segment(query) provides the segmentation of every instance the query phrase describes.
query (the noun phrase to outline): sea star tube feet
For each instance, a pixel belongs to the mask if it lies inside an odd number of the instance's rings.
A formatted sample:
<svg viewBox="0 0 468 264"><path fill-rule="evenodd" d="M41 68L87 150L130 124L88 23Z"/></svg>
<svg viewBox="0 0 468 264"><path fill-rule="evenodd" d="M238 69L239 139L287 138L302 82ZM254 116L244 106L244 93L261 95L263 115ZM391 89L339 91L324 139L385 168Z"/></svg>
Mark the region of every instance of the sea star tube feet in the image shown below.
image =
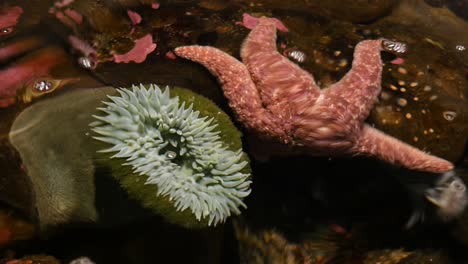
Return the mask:
<svg viewBox="0 0 468 264"><path fill-rule="evenodd" d="M240 120L247 128L285 143L304 147L315 155L363 154L411 169L433 172L444 172L452 169L453 165L449 162L426 153L372 128L364 123L376 101L381 89L382 62L380 54L383 50L398 53L406 52L406 46L402 43L383 39L362 41L356 46L351 70L338 82L322 90L318 88L312 76L276 51L276 30L274 22L269 18L261 18L257 26L253 29L244 42L241 49L241 56L243 63L216 48L197 46L178 47L174 52L179 56L200 63L210 70L219 80L230 105Z"/></svg>

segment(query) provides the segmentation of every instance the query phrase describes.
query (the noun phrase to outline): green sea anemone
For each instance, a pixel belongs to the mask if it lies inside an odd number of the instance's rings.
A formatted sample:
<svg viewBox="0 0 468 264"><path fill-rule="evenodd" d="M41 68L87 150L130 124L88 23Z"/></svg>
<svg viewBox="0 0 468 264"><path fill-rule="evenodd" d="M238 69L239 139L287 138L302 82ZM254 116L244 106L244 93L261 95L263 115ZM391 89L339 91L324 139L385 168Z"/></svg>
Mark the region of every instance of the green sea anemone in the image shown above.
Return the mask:
<svg viewBox="0 0 468 264"><path fill-rule="evenodd" d="M103 103L107 106L98 109L103 112L104 116L94 115L96 121L91 124L93 132L98 133L94 138L111 146L98 152L114 154L108 160L118 160L117 164L112 164L113 173L132 197L141 201L144 206L155 210L172 222L178 223L188 227L215 225L225 221L232 213L240 214L240 207L246 207L242 200L250 193L250 172L247 156L241 151L240 134L231 122L228 116L207 99L188 90L177 88L166 88L163 93L157 85L146 87L141 85L126 89L118 89L119 96L108 96L110 101ZM176 96L171 98L170 92ZM123 167L130 168L129 172Z"/></svg>

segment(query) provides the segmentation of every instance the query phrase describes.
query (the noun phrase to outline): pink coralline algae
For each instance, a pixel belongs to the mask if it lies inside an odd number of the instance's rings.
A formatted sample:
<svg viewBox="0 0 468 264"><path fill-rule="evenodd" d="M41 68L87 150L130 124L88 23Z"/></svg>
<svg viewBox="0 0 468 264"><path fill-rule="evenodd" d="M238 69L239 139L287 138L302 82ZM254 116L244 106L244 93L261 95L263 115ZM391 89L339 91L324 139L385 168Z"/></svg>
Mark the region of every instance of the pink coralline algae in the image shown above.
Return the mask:
<svg viewBox="0 0 468 264"><path fill-rule="evenodd" d="M149 53L153 52L156 48L157 44L153 43L153 39L151 34L148 34L143 37L134 41L135 42L135 46L128 52L124 54L114 54L114 61L117 63L127 63L131 62L140 63L144 61Z"/></svg>
<svg viewBox="0 0 468 264"><path fill-rule="evenodd" d="M142 18L138 13L131 10L127 10L127 13L132 22L133 25L136 25L141 23L142 19Z"/></svg>
<svg viewBox="0 0 468 264"><path fill-rule="evenodd" d="M74 23L72 19L67 16L62 12L61 11L57 11L56 13L55 11L55 17L61 22L65 25L72 28L73 26L74 28Z"/></svg>
<svg viewBox="0 0 468 264"><path fill-rule="evenodd" d="M176 55L171 51L169 51L165 53L165 57L169 59L174 60L177 58Z"/></svg>
<svg viewBox="0 0 468 264"><path fill-rule="evenodd" d="M23 13L23 9L22 8L18 6L14 6L10 7L6 6L8 7L4 7L0 8L0 36L9 34L13 32L13 29L17 24L22 13Z"/></svg>
<svg viewBox="0 0 468 264"><path fill-rule="evenodd" d="M397 58L389 62L392 64L399 65L404 63L406 61L402 58Z"/></svg>
<svg viewBox="0 0 468 264"><path fill-rule="evenodd" d="M238 22L237 24L239 24L249 29L252 29L258 24L259 20L257 17L254 17L247 13L244 13L243 16L242 22ZM276 27L279 31L286 32L288 32L289 31L287 27L278 19L274 18L270 18L274 21Z"/></svg>
<svg viewBox="0 0 468 264"><path fill-rule="evenodd" d="M55 2L54 6L49 9L49 13L54 14L56 18L60 21L65 25L71 28L73 28L77 25L78 25L82 24L83 20L83 15L76 11L76 10L69 8L64 8L66 7L72 3L73 3L73 0L63 0L62 2L58 1Z"/></svg>
<svg viewBox="0 0 468 264"><path fill-rule="evenodd" d="M59 8L62 8L67 6L74 2L74 0L65 0L61 1L56 1L54 5Z"/></svg>
<svg viewBox="0 0 468 264"><path fill-rule="evenodd" d="M65 14L72 19L75 23L80 24L81 24L83 20L83 16L75 10L68 8L64 10Z"/></svg>
<svg viewBox="0 0 468 264"><path fill-rule="evenodd" d="M376 101L381 89L381 77L383 65L380 54L382 50L398 53L406 53L406 44L382 39L361 41L355 48L353 64L351 69L341 80L325 89L320 89L311 75L279 53L276 46L276 30L278 26L275 19L262 17L243 43L241 50L242 62L222 51L213 47L195 46L178 47L174 50L177 55L202 64L219 79L226 97L240 122L247 128L267 138L286 144L303 148L312 155L364 155L373 157L411 169L439 173L453 170L453 163L426 153L378 130L364 122L367 118Z"/></svg>
<svg viewBox="0 0 468 264"><path fill-rule="evenodd" d="M155 2L154 1L151 5L152 9L159 9L160 5L159 3Z"/></svg>

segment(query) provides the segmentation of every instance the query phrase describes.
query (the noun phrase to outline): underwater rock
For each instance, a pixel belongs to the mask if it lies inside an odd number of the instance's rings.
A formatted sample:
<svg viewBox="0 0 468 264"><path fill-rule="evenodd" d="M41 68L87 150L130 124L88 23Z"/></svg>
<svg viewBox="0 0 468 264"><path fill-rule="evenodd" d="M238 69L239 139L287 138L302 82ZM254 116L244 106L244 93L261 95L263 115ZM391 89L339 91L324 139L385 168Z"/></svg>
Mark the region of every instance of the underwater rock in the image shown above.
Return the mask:
<svg viewBox="0 0 468 264"><path fill-rule="evenodd" d="M236 250L232 247L226 248L225 241L226 228L215 228L195 230L185 228L167 223L162 217L151 215L143 220L131 221L124 225L111 227L107 226L96 227L95 225L72 230L50 237L46 240L41 240L39 245L26 249L27 253L40 252L45 252L61 258L63 264L73 261L77 264L108 263L127 263L144 264L161 263L191 263L210 264L231 263L232 258L226 258L223 253L227 250ZM38 247L45 250L39 251ZM119 205L115 206L120 209Z"/></svg>
<svg viewBox="0 0 468 264"><path fill-rule="evenodd" d="M97 220L97 214L95 206L94 161L96 147L88 135L89 127L98 106L109 96L117 92L113 87L91 89L71 89L52 97L41 100L27 108L15 119L8 136L13 146L18 152L31 184L34 206L37 212L34 217L42 229L52 226L77 222L93 222ZM201 116L214 116L217 121L202 126L204 118L192 124L201 126L196 129L197 133L207 129L206 137L199 138L200 142L209 143L206 150L196 145L198 134L187 141L189 145L193 143L193 149L186 153L176 151L176 145L168 146L168 153L173 153L177 156L197 153L203 158L192 164L200 177L204 172L204 168L211 171L213 178L198 179L208 185L208 191L220 184L215 204L208 203L206 194L200 194L202 198L199 202L193 196L191 206L183 199L184 193L172 188L160 188L162 205L156 198L159 190L153 185L142 183L135 185L131 177L121 176L121 184L129 188L132 197L142 201L144 207L158 208L162 215L177 222L178 216L185 215L187 219L178 220L187 226L223 223L227 217L233 213L240 213L238 206L243 206L241 199L249 194L249 170L247 165L248 159L240 150L241 146L240 135L227 116L206 99L198 97L187 91L176 89L175 93L187 104L193 104ZM168 197L162 197L169 192L176 198L171 202ZM157 177L148 182L160 183ZM223 184L227 193L221 192ZM167 102L174 103L177 99L171 99ZM215 129L212 125L216 123L220 126ZM175 138L171 138L171 144L175 144ZM188 108L182 113L189 113ZM176 208L182 211L176 213ZM190 144L189 140L196 140Z"/></svg>
<svg viewBox="0 0 468 264"><path fill-rule="evenodd" d="M93 262L90 258L86 257L80 257L76 259L75 259L68 263L71 264L95 264L95 262Z"/></svg>
<svg viewBox="0 0 468 264"><path fill-rule="evenodd" d="M0 201L8 206L17 210L25 215L29 216L34 214L35 209L33 205L33 195L29 179L24 171L21 167L21 161L18 153L8 141L8 134L9 128L16 114L10 109L6 110L3 110L2 121L0 127L0 135L2 135L2 139L0 141L0 166L2 169L2 173L0 173ZM9 115L4 115L6 111Z"/></svg>
<svg viewBox="0 0 468 264"><path fill-rule="evenodd" d="M284 238L282 234L274 231L264 231L255 233L235 222L235 231L239 246L239 251L240 263L249 263L256 264L267 263L276 264L315 263L319 262L309 262L308 256L306 258L306 253L299 245L291 243ZM317 259L323 259L323 256L317 256Z"/></svg>
<svg viewBox="0 0 468 264"><path fill-rule="evenodd" d="M390 12L393 6L399 2L395 0L379 0L375 1L359 0L347 0L343 1L337 0L330 0L326 1L314 0L310 1L299 0L289 1L287 6L284 2L276 0L264 0L266 1L261 1L263 6L266 6L274 10L279 10L289 12L303 12L315 15L325 16L340 20L350 21L356 23L363 23L370 22L386 15ZM246 4L251 3L248 1L239 0L237 1ZM259 8L255 7L254 10Z"/></svg>
<svg viewBox="0 0 468 264"><path fill-rule="evenodd" d="M16 259L7 261L5 264L60 264L59 260L52 256L46 255L29 255L31 256L27 256L20 258L22 259Z"/></svg>
<svg viewBox="0 0 468 264"><path fill-rule="evenodd" d="M449 9L445 7L438 8L430 6L423 0L402 0L395 8L390 15L383 19L381 22L389 22L397 24L411 30L418 31L425 36L419 41L428 42L437 47L436 51L450 54L457 60L466 67L468 66L468 35L466 34L468 26L468 21L464 20L456 15ZM380 21L376 23L381 24Z"/></svg>
<svg viewBox="0 0 468 264"><path fill-rule="evenodd" d="M129 33L131 29L131 21L127 14L125 13L120 14L113 9L111 5L107 5L100 1L71 1L69 5L64 6L60 6L53 12L59 12L67 8L71 8L83 16L85 24L93 29L93 31L98 32L105 34L112 32L116 33L125 34Z"/></svg>
<svg viewBox="0 0 468 264"><path fill-rule="evenodd" d="M413 0L397 1L384 0L371 2L365 1L321 1L293 1L286 6L280 1L262 1L257 5L251 6L247 1L239 1L229 4L224 3L225 7L221 13L213 15L213 9L195 8L189 4L179 3L164 3L165 13L148 7L148 2L131 1L128 3L112 1L85 1L74 1L62 9L74 9L83 16L87 23L77 24L67 32L65 38L71 34L78 35L99 50L97 61L105 61L111 59L114 54L123 54L129 51L134 45L134 40L152 32L158 45L162 47L173 42L177 42L180 37L191 38L210 31L219 33L226 32L237 35L231 21L240 21L244 12L268 15L272 13L285 13L295 11L299 11L311 17L317 17L319 22L324 18L337 18L347 20L349 16L353 22L373 21L391 14L392 10L400 2L412 4ZM132 7L132 11L137 11L143 22L138 24L132 31L132 21L125 12L119 12L128 7ZM232 38L219 37L220 41L229 43ZM204 22L205 17L209 17L209 23ZM363 12L363 16L354 13L354 12ZM445 12L440 12L443 17L447 17ZM184 20L177 20L177 17L184 17ZM168 50L162 50L163 55ZM416 17L411 14L410 19ZM167 28L172 25L177 27ZM422 10L418 6L417 10ZM423 10L422 14L427 11Z"/></svg>
<svg viewBox="0 0 468 264"><path fill-rule="evenodd" d="M133 87L132 90L118 89L120 96L111 96L111 102L104 102L106 106L98 109L106 114L105 116L94 116L97 120L90 125L96 134L94 138L107 144L99 152L106 154L98 157L98 162L111 167L116 178L131 197L141 202L143 206L152 209L170 221L188 227L214 226L224 222L232 214L240 214L240 207L246 207L242 201L250 192L250 171L247 157L242 151L239 133L225 114L210 101L188 90L167 88L163 93L157 85Z"/></svg>
<svg viewBox="0 0 468 264"><path fill-rule="evenodd" d="M453 161L459 160L463 154L468 134L468 124L467 120L468 106L466 102L468 94L468 83L459 53L451 48L450 40L442 37L446 34L444 30L434 31L424 26L431 21L424 22L416 19L428 20L435 15L425 16L425 12L433 12L433 10L419 8L412 12L418 11L417 16L408 14L403 21L403 13L395 11L392 15L369 25L355 25L337 21L320 21L320 26L309 25L298 18L283 19L291 32L282 35L286 53L291 47L302 52L309 58L298 64L313 74L321 87L326 87L342 77L350 65L351 48L361 39L382 37L400 40L408 44L409 49L406 55L398 58L402 59L400 64L393 64L395 56L383 56L386 65L383 72L382 89L379 101L374 108L368 121L385 132L432 154ZM446 23L444 27L450 28L455 33L450 36L466 36L462 32L466 31L466 23ZM437 46L438 41L448 48L442 49ZM411 8L404 8L408 13ZM432 41L438 37L437 42Z"/></svg>
<svg viewBox="0 0 468 264"><path fill-rule="evenodd" d="M162 84L175 85L191 88L213 100L225 110L229 112L218 85L212 77L199 67L166 57L167 52L178 46L190 44L210 45L219 48L232 55L238 56L240 44L249 31L237 23L247 11L256 15L272 15L283 22L290 32L278 32L279 51L288 56L304 69L313 73L318 85L326 87L342 78L351 66L353 46L361 40L384 37L402 40L408 43L410 51L404 56L383 56L385 67L383 72L381 100L372 111L368 121L383 131L433 155L455 162L462 156L468 133L468 107L466 103L468 82L465 75L463 55L466 51L457 50L454 45L464 45L464 30L466 22L462 22L448 11L431 8L420 1L404 0L392 7L387 15L366 25L356 25L345 21L333 20L325 13L306 16L302 13L287 13L296 6L281 7L264 4L253 7L233 8L238 6L229 4L215 15L213 10L195 6L189 8L183 4L165 4L164 11L156 14L144 9L138 13L143 17L136 30L144 35L151 31L158 48L149 58L137 65L117 65L113 63L101 63L93 72L103 81L114 86L129 86L129 80L148 84L156 79ZM426 26L438 14L443 14L447 21L441 20L436 28ZM118 54L123 54L132 48L132 39L129 45L120 40L111 42L127 46ZM104 48L97 52L105 57L112 53ZM116 40L127 36L115 30ZM91 44L97 36L91 36L87 41ZM442 33L449 28L453 34ZM122 70L129 74L121 75Z"/></svg>
<svg viewBox="0 0 468 264"><path fill-rule="evenodd" d="M312 256L315 256L317 251L332 250L326 256L333 257L334 261L322 263L345 263L343 257L354 255L359 261L370 250L395 248L403 248L407 251L419 251L418 248L434 248L446 253L452 249L447 244L452 240L450 232L446 229L452 222L442 224L437 212L439 208L426 201L424 222L416 225L410 229L405 229L405 224L415 207L410 196L417 190L420 199L425 200L424 193L429 188L442 186L435 185L440 175L430 175L423 173L416 175L411 171L400 169L393 169L357 158L346 160L335 159L325 160L311 159L303 156L284 158L276 157L265 163L252 163L255 174L255 185L254 194L248 200L249 209L241 216L247 223L251 236L261 237L260 233L267 230L280 234L288 241L288 245L298 245ZM335 223L343 227L337 229L342 235L321 231L319 227L324 224ZM266 250L260 252L252 245L251 250L263 255ZM412 184L415 190L409 190L404 184ZM399 177L407 182L401 183ZM273 204L276 206L265 206L265 204ZM348 263L362 263L357 261Z"/></svg>
<svg viewBox="0 0 468 264"><path fill-rule="evenodd" d="M356 233L349 233L341 227L333 224L328 230L319 229L312 233L307 235L303 234L301 239L289 239L278 230L261 230L253 231L247 227L235 222L234 224L236 236L239 244L240 263L289 263L293 264L300 263L320 264L325 263L356 264L374 264L378 263L387 264L424 264L431 263L446 264L453 263L450 257L440 250L416 249L412 250L396 249L368 249L374 246L375 241L367 241L365 246L355 237Z"/></svg>
<svg viewBox="0 0 468 264"><path fill-rule="evenodd" d="M407 258L410 254L410 253L405 251L401 249L397 249L395 250L382 250L372 251L367 253L363 262L367 264L378 263L396 264Z"/></svg>
<svg viewBox="0 0 468 264"><path fill-rule="evenodd" d="M276 35L277 19L261 17L242 45L241 50L242 62L215 47L196 45L178 47L174 51L178 56L203 65L219 80L225 95L237 119L246 129L263 137L309 150L310 155L317 156L361 155L373 157L408 169L439 173L453 170L453 164L404 143L364 123L377 100L381 86L381 74L383 66L380 55L381 51L388 51L401 55L407 51L406 44L385 39L360 41L356 46L352 68L337 82L322 90L316 85L311 73L306 72L278 52L276 48Z"/></svg>
<svg viewBox="0 0 468 264"><path fill-rule="evenodd" d="M18 214L9 209L1 208L0 211L0 248L11 244L15 242L21 241L28 240L34 237L36 231L34 225L18 215Z"/></svg>
<svg viewBox="0 0 468 264"><path fill-rule="evenodd" d="M401 5L395 10L393 14L371 26L370 31L374 33L388 37L401 39L409 44L410 50L404 58L404 63L398 65L390 64L384 69L383 88L380 101L376 106L371 116L371 121L379 128L433 154L444 157L449 160L456 161L460 159L463 154L468 137L468 106L466 102L468 97L468 82L464 68L466 69L467 53L456 49L456 45L467 45L468 41L465 33L468 28L468 24L446 9L431 8L422 1L402 1Z"/></svg>
<svg viewBox="0 0 468 264"><path fill-rule="evenodd" d="M436 250L432 251L430 250L426 250L406 251L402 249L394 249L390 250L380 250L370 251L366 253L364 259L363 264L373 264L377 263L394 264L421 264L434 263L447 264L452 263L450 259L441 252Z"/></svg>
<svg viewBox="0 0 468 264"><path fill-rule="evenodd" d="M464 20L468 20L468 7L467 9L468 3L464 0L425 0L425 2L433 6L438 7L444 7L449 9L460 17L466 19Z"/></svg>
<svg viewBox="0 0 468 264"><path fill-rule="evenodd" d="M90 1L83 0L63 9L64 15L69 8L83 16L83 21L73 20L66 31L59 32L65 41L72 34L81 38L87 43L98 43L96 52L103 61L112 59L114 54L124 54L134 48L134 40L151 33L158 48L141 64L102 63L94 71L94 76L113 86L129 86L133 82L151 83L157 80L162 84L177 85L191 88L217 102L224 110L228 109L218 84L202 67L163 57L175 47L194 43L215 46L237 56L239 45L247 33L246 29L236 24L245 12L276 16L290 29L289 33L280 32L278 42L282 52L309 72L313 72L322 88L339 79L349 69L353 46L362 39L388 37L407 40L410 49L407 57L385 57L384 85L380 103L369 120L381 129L420 148L453 161L459 160L463 155L467 136L466 81L466 25L455 20L451 14L443 9L427 8L422 1L375 1L369 5L381 6L373 11L365 8L348 13L348 8L360 1L337 7L342 10L327 11L326 6L336 1L294 1L287 5L280 1L259 1L249 6L250 2L201 1L198 6L191 1L161 1L161 9L152 9L148 6L157 2L142 0L118 0L124 8L112 6L116 1ZM399 187L391 184L382 188L372 182L371 177L391 178L386 168L369 169L370 161L360 163L358 158L351 161L304 158L294 164L278 158L261 166L274 168L255 173L265 180L255 186L271 186L272 178L276 172L280 188L270 192L259 206L253 207L248 199L246 204L264 218L275 218L259 209L266 203L283 213L275 219L275 227L282 225L292 229L305 225L337 212L346 218L360 217L372 224L381 212L387 220L380 228L393 231L396 224L399 229L409 212L403 191L391 192L387 190ZM313 243L301 247L296 236L291 237L272 231L263 237L258 233L251 232L252 242L244 242L243 253L259 249L250 259L272 259L263 255L273 254L282 263L289 261L304 261L306 256L317 256L312 250L319 248ZM146 234L148 238L130 246L135 260L145 258L145 251L166 251L167 241L172 241L173 249L167 259L184 259L198 263L185 254L180 254L181 237L165 227L150 234L143 230L136 237ZM400 263L430 263L431 259L444 263L442 259L427 252L396 250L374 250L365 254L369 263L380 256L391 261L391 256L405 256ZM25 11L14 33L1 38L15 40L27 23L38 21L37 3L47 1L23 0L20 5ZM49 161L41 157L50 144L40 144L34 154L43 163L35 166L59 163L67 175L76 170L75 161L67 158L76 156L78 152L66 150L60 160ZM454 233L466 246L468 234L466 211L455 223ZM211 254L222 243L201 245L198 238L189 238L200 247L186 247L195 256L203 256L197 249L202 248ZM302 189L316 187L319 183L299 180L321 173L321 181L328 179L326 190L317 187L312 196ZM76 133L58 133L52 148L56 150L74 140ZM133 25L126 12L128 7L140 14L142 19L139 24ZM250 149L268 152L265 156L275 153L264 147L269 143L262 143L257 146L249 145ZM42 131L58 131L69 125L75 116L63 121L59 128L52 130L43 127ZM427 238L445 243L437 236L433 237L432 229L424 229ZM98 246L111 245L113 252L122 241L116 238L114 243L104 242ZM30 125L46 119L29 113ZM41 197L36 191L31 194L41 203L47 204L49 197ZM1 131L10 126L4 122L7 111L2 111ZM9 159L3 159L1 168L17 166L14 162L8 165ZM295 200L285 206L285 201L291 193L296 194ZM69 91L60 91L51 95L58 98L67 95ZM309 202L314 198L321 199L323 208ZM90 155L86 149L78 160L88 160ZM368 210L364 202L369 202L380 210ZM339 210L330 212L330 203L339 204ZM79 105L80 98L61 102ZM366 21L366 25L351 24L344 21ZM8 169L2 173L2 177L14 178ZM47 177L43 172L33 174L28 170L29 176ZM2 199L8 186L1 185L0 191ZM293 168L304 163L305 173ZM86 104L73 112L88 111ZM155 254L146 262L151 263L160 256ZM357 171L358 177L343 179ZM40 39L30 46L44 45ZM70 185L76 184L71 178L65 177ZM89 162L80 162L76 165L90 166ZM368 188L372 190L371 194L361 195ZM27 134L31 145L35 136ZM303 2L311 2L322 7L307 5ZM34 102L32 107L51 98ZM332 255L334 243L328 243ZM17 185L28 184L15 179ZM134 36L128 36L135 25ZM291 152L281 149L283 156ZM160 239L156 244L153 240L155 235ZM111 233L123 233L120 228ZM422 262L408 262L420 258ZM52 111L54 104L46 106ZM349 207L343 200L354 205ZM79 172L70 174L75 178ZM384 201L393 201L390 206ZM399 235L397 243L403 241ZM352 261L359 264L362 259ZM101 15L101 22L95 19Z"/></svg>
<svg viewBox="0 0 468 264"><path fill-rule="evenodd" d="M98 89L83 89L71 90L66 93L40 101L27 108L17 117L12 126L9 135L9 139L21 157L23 165L30 180L37 212L37 220L41 228L72 222L95 221L97 217L94 205L94 188L93 181L94 169L92 157L94 152L86 134L96 107L106 98L107 94L112 94L114 88L100 88ZM92 92L94 96L86 96Z"/></svg>
<svg viewBox="0 0 468 264"><path fill-rule="evenodd" d="M90 61L86 63L82 63L82 66L88 69L93 69L101 63L108 61L119 63L126 63L131 62L140 63L146 60L148 54L155 50L157 44L153 42L153 37L144 20L140 14L133 10L127 9L126 13L117 12L121 6L118 2L107 3L99 1L75 1L64 7L54 7L52 11L60 21L68 28L60 31L68 32L66 38L73 40L72 46L80 53L79 61ZM77 13L84 22L78 22L69 15L67 16L63 15L66 11L72 9L75 15ZM147 9L152 9L148 5Z"/></svg>

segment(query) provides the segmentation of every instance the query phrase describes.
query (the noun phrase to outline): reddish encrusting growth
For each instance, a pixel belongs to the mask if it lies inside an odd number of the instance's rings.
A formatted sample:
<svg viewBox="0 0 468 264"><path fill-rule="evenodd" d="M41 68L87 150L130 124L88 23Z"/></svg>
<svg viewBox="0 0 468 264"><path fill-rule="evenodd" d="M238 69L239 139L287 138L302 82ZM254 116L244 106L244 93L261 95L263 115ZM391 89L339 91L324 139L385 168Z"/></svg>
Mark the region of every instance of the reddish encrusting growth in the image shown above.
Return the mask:
<svg viewBox="0 0 468 264"><path fill-rule="evenodd" d="M133 25L136 25L141 23L142 19L142 18L138 13L131 10L127 10L127 14L132 22Z"/></svg>
<svg viewBox="0 0 468 264"><path fill-rule="evenodd" d="M165 53L165 57L169 59L174 60L177 58L176 55L171 51L169 51Z"/></svg>
<svg viewBox="0 0 468 264"><path fill-rule="evenodd" d="M389 62L392 64L399 65L404 63L406 61L402 58L396 58L393 60Z"/></svg>
<svg viewBox="0 0 468 264"><path fill-rule="evenodd" d="M60 1L56 1L54 4L55 7L62 8L67 6L74 2L74 0L64 0Z"/></svg>
<svg viewBox="0 0 468 264"><path fill-rule="evenodd" d="M83 20L83 16L75 10L68 8L64 10L64 13L69 17L77 24L81 24Z"/></svg>
<svg viewBox="0 0 468 264"><path fill-rule="evenodd" d="M41 46L45 43L44 39L43 39L39 37L28 37L16 41L6 45L0 48L0 63L4 63L10 59L14 57L18 56L30 50L36 49Z"/></svg>
<svg viewBox="0 0 468 264"><path fill-rule="evenodd" d="M160 4L158 2L154 2L151 4L151 8L154 9L159 9L160 8Z"/></svg>
<svg viewBox="0 0 468 264"><path fill-rule="evenodd" d="M149 53L153 52L156 48L156 44L153 41L151 34L148 34L143 37L134 41L135 42L135 46L128 52L124 54L114 54L114 61L117 63L128 63L134 61L132 62L140 63L144 61Z"/></svg>
<svg viewBox="0 0 468 264"><path fill-rule="evenodd" d="M8 6L0 8L0 29L1 35L6 35L12 33L14 28L18 23L20 17L23 12L22 8L18 6Z"/></svg>
<svg viewBox="0 0 468 264"><path fill-rule="evenodd" d="M7 227L4 227L0 228L0 246L3 246L11 242L12 240L12 230Z"/></svg>
<svg viewBox="0 0 468 264"><path fill-rule="evenodd" d="M65 25L71 28L73 28L75 24L74 23L72 19L67 16L62 12L61 11L57 11L56 13L55 11L55 17L61 22Z"/></svg>
<svg viewBox="0 0 468 264"><path fill-rule="evenodd" d="M175 50L177 55L202 64L218 77L223 87L224 93L239 119L248 128L258 132L262 135L309 149L312 155L337 155L344 154L372 156L394 164L401 165L410 169L434 172L445 172L454 168L450 162L425 153L399 140L370 127L364 123L376 101L381 89L382 62L380 55L382 48L382 40L364 40L356 46L351 70L338 82L322 90L316 85L312 76L280 54L276 48L276 20L269 18L259 18L257 24L247 37L241 48L241 56L243 64L231 56L215 48L196 46L180 47Z"/></svg>
<svg viewBox="0 0 468 264"><path fill-rule="evenodd" d="M49 9L49 13L55 15L56 18L65 25L75 30L76 30L76 26L82 24L83 20L83 15L71 8L68 8L68 6L75 1L73 0L64 0L62 1L56 1L54 5Z"/></svg>
<svg viewBox="0 0 468 264"><path fill-rule="evenodd" d="M63 50L57 47L46 47L36 51L12 65L8 68L0 71L0 80L3 80L0 84L0 107L8 107L16 101L16 97L18 90L22 88L27 83L36 78L50 74L50 71L56 66L64 62L66 57L66 55Z"/></svg>

